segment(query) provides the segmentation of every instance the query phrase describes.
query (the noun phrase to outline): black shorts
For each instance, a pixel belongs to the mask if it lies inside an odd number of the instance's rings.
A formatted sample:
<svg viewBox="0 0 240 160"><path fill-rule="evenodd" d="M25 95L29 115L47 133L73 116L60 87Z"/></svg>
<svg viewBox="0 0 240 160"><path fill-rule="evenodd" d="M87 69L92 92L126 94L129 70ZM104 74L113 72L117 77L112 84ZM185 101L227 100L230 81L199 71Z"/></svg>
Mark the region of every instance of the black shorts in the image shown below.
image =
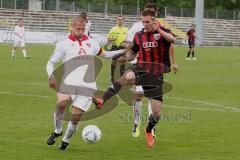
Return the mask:
<svg viewBox="0 0 240 160"><path fill-rule="evenodd" d="M135 74L136 79L135 80L135 85L141 85L144 91L144 94L147 98L157 100L162 102L163 100L163 74L155 74L144 69L140 67L136 64L130 67L133 71Z"/></svg>
<svg viewBox="0 0 240 160"><path fill-rule="evenodd" d="M194 48L195 46L195 44L191 42L188 42L189 46L189 48Z"/></svg>

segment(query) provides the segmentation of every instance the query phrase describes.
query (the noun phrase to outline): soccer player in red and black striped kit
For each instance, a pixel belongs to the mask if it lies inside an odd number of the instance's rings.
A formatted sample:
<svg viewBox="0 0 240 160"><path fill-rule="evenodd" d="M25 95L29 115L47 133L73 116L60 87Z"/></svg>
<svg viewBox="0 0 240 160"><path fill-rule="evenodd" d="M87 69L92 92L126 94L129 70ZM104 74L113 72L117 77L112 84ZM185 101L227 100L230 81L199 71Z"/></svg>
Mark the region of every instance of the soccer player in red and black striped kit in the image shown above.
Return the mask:
<svg viewBox="0 0 240 160"><path fill-rule="evenodd" d="M196 25L194 24L193 23L189 31L186 33L189 46L189 49L186 60L190 60L190 55L192 54L193 61L194 60L196 60L194 52L195 43L196 35L195 36L196 29Z"/></svg>
<svg viewBox="0 0 240 160"><path fill-rule="evenodd" d="M169 48L171 44L175 42L175 38L169 31L162 27L158 27L155 18L155 12L149 9L145 9L142 13L142 20L144 28L143 30L135 34L132 47L126 54L125 59L129 61L133 60L138 53L137 63L125 71L122 77L113 83L104 94L102 98L94 98L94 102L98 108L102 108L103 104L109 99L113 96L117 94L124 85L142 85L144 91L144 95L149 98L152 108L152 114L150 115L148 125L145 130L145 133L148 147L153 149L154 145L154 139L151 131L153 127L157 124L160 118L160 112L162 108L163 96L162 92L163 78L163 74L170 71L170 67Z"/></svg>

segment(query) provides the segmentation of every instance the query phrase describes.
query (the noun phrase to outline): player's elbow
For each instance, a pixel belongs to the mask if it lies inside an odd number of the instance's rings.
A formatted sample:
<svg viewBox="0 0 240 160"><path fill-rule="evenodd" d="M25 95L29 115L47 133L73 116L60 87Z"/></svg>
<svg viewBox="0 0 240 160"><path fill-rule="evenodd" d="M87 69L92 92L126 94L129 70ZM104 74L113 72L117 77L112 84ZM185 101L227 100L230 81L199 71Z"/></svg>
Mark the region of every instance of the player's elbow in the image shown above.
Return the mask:
<svg viewBox="0 0 240 160"><path fill-rule="evenodd" d="M169 40L171 43L175 43L176 42L176 38L175 37L171 35L169 39Z"/></svg>

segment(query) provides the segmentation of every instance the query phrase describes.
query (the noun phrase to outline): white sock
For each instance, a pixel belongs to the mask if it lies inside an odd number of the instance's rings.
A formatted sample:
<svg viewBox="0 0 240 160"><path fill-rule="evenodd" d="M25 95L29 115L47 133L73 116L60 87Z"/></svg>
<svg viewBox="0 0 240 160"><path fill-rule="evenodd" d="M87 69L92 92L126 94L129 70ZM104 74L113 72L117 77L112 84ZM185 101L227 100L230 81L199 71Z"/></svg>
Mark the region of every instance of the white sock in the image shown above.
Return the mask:
<svg viewBox="0 0 240 160"><path fill-rule="evenodd" d="M140 120L141 113L142 101L134 101L133 112L134 110L134 122L137 126L139 124Z"/></svg>
<svg viewBox="0 0 240 160"><path fill-rule="evenodd" d="M27 53L25 49L22 49L22 54L23 52L24 57L27 57Z"/></svg>
<svg viewBox="0 0 240 160"><path fill-rule="evenodd" d="M149 99L148 102L148 109L149 117L152 113L152 109L151 104Z"/></svg>
<svg viewBox="0 0 240 160"><path fill-rule="evenodd" d="M62 131L62 124L65 113L66 112L63 112L56 107L54 114L54 121L55 131L54 132L58 134L60 134Z"/></svg>
<svg viewBox="0 0 240 160"><path fill-rule="evenodd" d="M73 124L72 121L69 121L67 128L67 129L63 138L63 141L69 143L70 140L72 136L76 131L78 128L80 123L78 121L78 124L76 125Z"/></svg>
<svg viewBox="0 0 240 160"><path fill-rule="evenodd" d="M12 52L12 57L15 57L16 55L16 50L13 49Z"/></svg>

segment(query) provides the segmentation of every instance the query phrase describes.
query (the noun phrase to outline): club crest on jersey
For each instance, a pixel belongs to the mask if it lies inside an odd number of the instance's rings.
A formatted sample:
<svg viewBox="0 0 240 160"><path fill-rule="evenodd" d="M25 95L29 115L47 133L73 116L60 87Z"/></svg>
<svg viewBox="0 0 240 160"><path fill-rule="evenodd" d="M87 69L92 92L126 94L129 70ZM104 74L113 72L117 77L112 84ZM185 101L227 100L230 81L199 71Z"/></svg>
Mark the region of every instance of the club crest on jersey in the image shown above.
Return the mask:
<svg viewBox="0 0 240 160"><path fill-rule="evenodd" d="M87 45L87 47L91 48L91 44L89 43L85 44Z"/></svg>
<svg viewBox="0 0 240 160"><path fill-rule="evenodd" d="M154 36L155 40L159 40L160 36L160 34L154 34Z"/></svg>

